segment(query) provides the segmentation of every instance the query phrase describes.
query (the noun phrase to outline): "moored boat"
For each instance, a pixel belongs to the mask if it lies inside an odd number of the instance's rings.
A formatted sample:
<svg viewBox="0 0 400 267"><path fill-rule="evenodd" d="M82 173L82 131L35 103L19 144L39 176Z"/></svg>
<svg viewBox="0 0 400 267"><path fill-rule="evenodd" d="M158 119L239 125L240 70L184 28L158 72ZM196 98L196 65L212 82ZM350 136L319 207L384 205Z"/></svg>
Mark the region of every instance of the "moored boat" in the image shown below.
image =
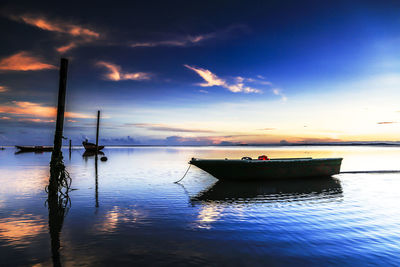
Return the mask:
<svg viewBox="0 0 400 267"><path fill-rule="evenodd" d="M51 152L53 151L53 147L51 146L14 146L21 151L18 152Z"/></svg>
<svg viewBox="0 0 400 267"><path fill-rule="evenodd" d="M339 173L342 160L342 158L319 158L315 159L311 158L291 158L269 159L262 155L258 160L245 157L241 159L204 159L192 158L189 163L196 166L212 175L219 180L258 180L281 179L291 178L312 177L322 177L331 176Z"/></svg>
<svg viewBox="0 0 400 267"><path fill-rule="evenodd" d="M96 149L96 144L88 142L87 140L86 140L82 142L82 144L86 150L87 151L97 151L95 150L99 151L103 149L105 147L103 146L98 146L98 149Z"/></svg>

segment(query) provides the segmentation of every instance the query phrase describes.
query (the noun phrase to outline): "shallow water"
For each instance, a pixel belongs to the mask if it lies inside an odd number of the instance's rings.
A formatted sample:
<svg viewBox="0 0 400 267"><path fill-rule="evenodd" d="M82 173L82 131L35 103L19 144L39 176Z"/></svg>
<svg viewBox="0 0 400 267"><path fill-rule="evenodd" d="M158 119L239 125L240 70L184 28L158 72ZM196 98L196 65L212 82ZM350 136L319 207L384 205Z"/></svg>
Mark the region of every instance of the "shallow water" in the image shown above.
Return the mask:
<svg viewBox="0 0 400 267"><path fill-rule="evenodd" d="M83 149L74 149L69 158L68 150L64 150L64 161L72 179L72 190L69 195L71 204L62 220L49 220L49 207L45 188L49 181L49 169L50 153L36 154L32 153L14 154L14 148L0 149L0 265L51 265L59 263L65 266L86 265L96 266L145 264L150 265L192 265L245 266L286 265L344 266L371 265L400 266L400 211L399 204L400 173L374 173L340 174L328 179L306 179L291 181L272 181L260 183L232 183L220 182L193 166L181 184L173 184L185 173L190 157L227 158L255 157L262 154L272 157L343 157L342 171L387 170L400 170L400 147L303 147L162 147L108 148L104 151L108 158L107 162L98 161L96 170L94 157L82 157ZM59 250L53 250L58 241L61 246ZM49 227L53 230L50 236Z"/></svg>

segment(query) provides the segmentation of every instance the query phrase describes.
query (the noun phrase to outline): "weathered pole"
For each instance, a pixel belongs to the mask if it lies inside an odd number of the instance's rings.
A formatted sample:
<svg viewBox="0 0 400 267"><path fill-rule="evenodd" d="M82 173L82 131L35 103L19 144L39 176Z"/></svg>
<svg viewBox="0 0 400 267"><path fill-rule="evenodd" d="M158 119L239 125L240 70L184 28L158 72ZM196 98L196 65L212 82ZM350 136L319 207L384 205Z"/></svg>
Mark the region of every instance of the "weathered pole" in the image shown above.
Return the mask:
<svg viewBox="0 0 400 267"><path fill-rule="evenodd" d="M51 240L51 249L53 262L53 266L61 266L60 257L60 236L63 223L65 216L70 204L70 200L68 194L70 190L71 179L68 173L65 169L61 148L62 148L63 129L65 106L66 88L67 78L68 60L64 58L61 58L58 99L57 116L56 127L54 139L54 146L50 164L50 170L49 185L47 186L48 194L48 199L47 199L49 214L49 229Z"/></svg>
<svg viewBox="0 0 400 267"><path fill-rule="evenodd" d="M53 150L52 159L57 159L61 156L61 152L63 132L64 117L65 105L66 90L67 78L68 63L68 59L65 58L61 58L61 61L59 75L59 82L58 103L57 114L56 129L54 139L54 146Z"/></svg>
<svg viewBox="0 0 400 267"><path fill-rule="evenodd" d="M98 153L98 146L99 130L99 126L100 114L100 110L98 110L97 117L97 122L96 137L96 156Z"/></svg>
<svg viewBox="0 0 400 267"><path fill-rule="evenodd" d="M72 145L72 141L73 140L69 139L69 159L71 159Z"/></svg>

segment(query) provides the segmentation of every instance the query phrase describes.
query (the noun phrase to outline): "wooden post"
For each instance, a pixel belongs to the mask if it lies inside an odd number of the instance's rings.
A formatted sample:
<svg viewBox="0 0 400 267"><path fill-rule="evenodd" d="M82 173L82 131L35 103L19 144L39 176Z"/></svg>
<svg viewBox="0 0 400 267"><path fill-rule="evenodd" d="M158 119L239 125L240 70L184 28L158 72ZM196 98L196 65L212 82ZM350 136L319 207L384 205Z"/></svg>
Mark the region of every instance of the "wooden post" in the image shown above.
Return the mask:
<svg viewBox="0 0 400 267"><path fill-rule="evenodd" d="M96 137L96 156L98 153L98 146L99 130L99 126L100 114L100 110L98 110L97 117L97 122Z"/></svg>
<svg viewBox="0 0 400 267"><path fill-rule="evenodd" d="M68 59L64 58L61 58L60 70L59 75L60 75L59 80L58 104L57 115L56 128L54 140L54 146L53 151L52 158L54 157L58 158L61 154L63 131L64 117L65 105L66 87L67 81Z"/></svg>
<svg viewBox="0 0 400 267"><path fill-rule="evenodd" d="M72 141L73 140L69 139L69 160L71 160L72 148Z"/></svg>

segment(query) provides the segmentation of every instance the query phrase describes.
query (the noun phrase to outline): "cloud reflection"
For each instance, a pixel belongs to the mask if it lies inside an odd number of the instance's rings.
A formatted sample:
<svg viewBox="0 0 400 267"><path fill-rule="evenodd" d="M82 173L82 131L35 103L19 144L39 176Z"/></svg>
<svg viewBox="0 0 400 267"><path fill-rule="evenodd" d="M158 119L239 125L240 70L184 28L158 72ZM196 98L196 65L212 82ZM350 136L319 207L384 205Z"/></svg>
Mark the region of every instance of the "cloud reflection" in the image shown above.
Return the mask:
<svg viewBox="0 0 400 267"><path fill-rule="evenodd" d="M108 233L115 232L118 227L119 223L137 223L143 220L147 216L141 211L135 208L122 208L118 206L113 206L112 209L107 211L104 217L103 221L95 225L94 229L97 231L104 232Z"/></svg>
<svg viewBox="0 0 400 267"><path fill-rule="evenodd" d="M213 223L217 221L222 217L223 209L221 206L211 204L209 205L205 205L201 207L199 213L197 217L197 226L198 228L211 229L212 227L212 223Z"/></svg>
<svg viewBox="0 0 400 267"><path fill-rule="evenodd" d="M30 214L19 215L13 214L9 217L0 219L0 237L8 241L10 245L17 246L30 244L32 238L36 237L40 234L47 232L47 222L42 217Z"/></svg>

